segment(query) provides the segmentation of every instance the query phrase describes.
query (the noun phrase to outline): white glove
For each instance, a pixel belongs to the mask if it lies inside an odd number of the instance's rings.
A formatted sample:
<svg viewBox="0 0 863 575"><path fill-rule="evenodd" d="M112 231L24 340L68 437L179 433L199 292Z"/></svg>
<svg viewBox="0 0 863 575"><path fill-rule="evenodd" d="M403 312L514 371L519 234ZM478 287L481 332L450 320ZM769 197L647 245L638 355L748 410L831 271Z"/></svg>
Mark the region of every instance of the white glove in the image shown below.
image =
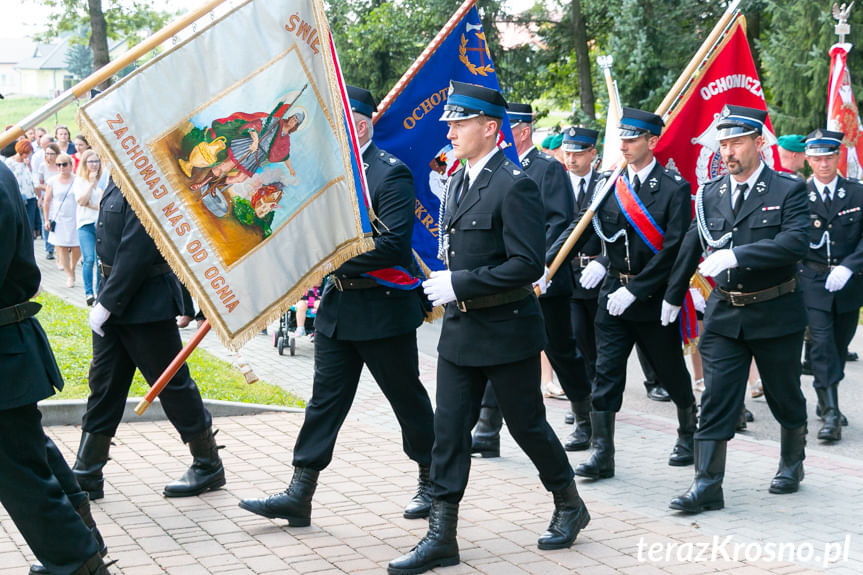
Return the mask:
<svg viewBox="0 0 863 575"><path fill-rule="evenodd" d="M535 287L539 287L540 295L544 295L551 283L548 277L550 269L546 266L543 273L542 277L532 284Z"/></svg>
<svg viewBox="0 0 863 575"><path fill-rule="evenodd" d="M692 297L693 301L694 308L700 313L704 313L706 306L706 301L701 292L698 288L690 288L690 293Z"/></svg>
<svg viewBox="0 0 863 575"><path fill-rule="evenodd" d="M422 284L424 292L434 306L439 306L457 300L452 283L451 275L451 271L447 270L435 271L431 273L429 278Z"/></svg>
<svg viewBox="0 0 863 575"><path fill-rule="evenodd" d="M626 310L637 298L625 287L621 287L608 296L607 309L611 316L618 316L623 314Z"/></svg>
<svg viewBox="0 0 863 575"><path fill-rule="evenodd" d="M661 310L661 323L663 326L667 326L674 322L677 318L681 308L681 306L676 306L671 304L664 300L663 299Z"/></svg>
<svg viewBox="0 0 863 575"><path fill-rule="evenodd" d="M91 310L89 316L89 323L92 331L104 338L104 332L102 327L111 315L110 311L103 307L101 303L97 303Z"/></svg>
<svg viewBox="0 0 863 575"><path fill-rule="evenodd" d="M845 266L838 265L830 272L825 282L825 287L828 292L836 292L842 290L853 275L853 271Z"/></svg>
<svg viewBox="0 0 863 575"><path fill-rule="evenodd" d="M732 249L722 249L716 251L702 261L698 268L700 273L705 276L715 277L725 270L737 267L738 263Z"/></svg>
<svg viewBox="0 0 863 575"><path fill-rule="evenodd" d="M579 282L584 289L592 289L598 285L604 278L607 272L606 268L602 264L595 260L593 260L582 270Z"/></svg>

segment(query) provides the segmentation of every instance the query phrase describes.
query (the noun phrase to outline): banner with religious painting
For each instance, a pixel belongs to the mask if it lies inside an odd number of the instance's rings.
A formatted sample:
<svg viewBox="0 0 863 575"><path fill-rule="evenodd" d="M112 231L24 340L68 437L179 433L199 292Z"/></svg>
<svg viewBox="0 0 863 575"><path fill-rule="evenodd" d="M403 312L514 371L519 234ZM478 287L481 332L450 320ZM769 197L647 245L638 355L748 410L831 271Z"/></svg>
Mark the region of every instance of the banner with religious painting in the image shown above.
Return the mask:
<svg viewBox="0 0 863 575"><path fill-rule="evenodd" d="M181 281L188 287L222 340L235 348L295 303L303 293L346 260L373 247L351 115L346 113L344 87L321 1L270 2L251 0L242 2L82 107L79 116L82 126L112 166L112 175Z"/></svg>

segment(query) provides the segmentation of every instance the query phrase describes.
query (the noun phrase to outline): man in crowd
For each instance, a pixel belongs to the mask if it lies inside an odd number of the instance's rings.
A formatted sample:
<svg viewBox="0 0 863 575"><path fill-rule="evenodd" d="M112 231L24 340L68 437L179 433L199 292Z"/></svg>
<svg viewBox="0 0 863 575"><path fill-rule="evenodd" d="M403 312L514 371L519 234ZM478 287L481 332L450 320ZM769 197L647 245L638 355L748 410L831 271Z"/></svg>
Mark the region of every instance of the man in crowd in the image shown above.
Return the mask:
<svg viewBox="0 0 863 575"><path fill-rule="evenodd" d="M409 519L426 517L429 513L428 476L433 442L433 413L429 397L419 378L416 331L425 316L418 281L399 288L381 285L365 273L397 266L413 270L411 247L415 200L412 175L399 159L374 145L372 117L376 104L370 91L348 85L348 92L370 192L372 208L378 219L374 226L375 249L351 259L336 270L324 290L315 321L315 367L312 397L305 411L305 419L294 446L292 481L285 491L267 498L242 500L239 507L265 517L287 519L290 526L309 526L311 519L311 504L320 472L330 464L337 437L352 404L364 364L368 368L391 405L401 426L405 453L420 466L417 493L402 513Z"/></svg>
<svg viewBox="0 0 863 575"><path fill-rule="evenodd" d="M806 428L805 400L800 388L800 356L806 319L803 295L796 281L798 262L807 252L808 213L803 180L795 176L773 171L763 163L759 152L764 143L762 133L767 111L728 104L717 125L720 154L730 173L705 183L696 196L696 218L685 237L662 303L662 324L673 323L695 270L715 279L716 285L707 303L699 345L705 380L699 427L695 437L695 479L686 493L671 500L670 508L693 513L724 507L723 486L727 441L732 438L747 389L748 373L753 356L758 364L768 405L781 426L781 456L778 470L770 485L769 492L780 494L796 492L802 479ZM709 248L709 254L699 266L703 241Z"/></svg>
<svg viewBox="0 0 863 575"><path fill-rule="evenodd" d="M471 429L477 417L486 383L491 382L510 433L536 466L544 487L553 493L555 507L548 530L537 540L540 549L568 548L591 518L578 493L566 453L546 420L540 385L540 356L545 337L541 310L531 284L543 276L545 244L542 200L535 182L518 166L509 161L495 143L507 105L498 90L452 81L441 121L449 122L448 138L457 157L467 164L451 178L440 227L444 234L442 252L448 269L434 273L422 286L434 305L446 305L438 349L436 409L434 419L435 438L431 471L431 507L428 532L409 553L390 562L387 571L393 575L421 573L439 566L454 565L460 561L456 535L459 505L467 485L470 466Z"/></svg>
<svg viewBox="0 0 863 575"><path fill-rule="evenodd" d="M796 134L789 134L778 137L777 147L779 152L779 161L782 167L776 170L798 175L802 175L803 170L806 161L804 136Z"/></svg>

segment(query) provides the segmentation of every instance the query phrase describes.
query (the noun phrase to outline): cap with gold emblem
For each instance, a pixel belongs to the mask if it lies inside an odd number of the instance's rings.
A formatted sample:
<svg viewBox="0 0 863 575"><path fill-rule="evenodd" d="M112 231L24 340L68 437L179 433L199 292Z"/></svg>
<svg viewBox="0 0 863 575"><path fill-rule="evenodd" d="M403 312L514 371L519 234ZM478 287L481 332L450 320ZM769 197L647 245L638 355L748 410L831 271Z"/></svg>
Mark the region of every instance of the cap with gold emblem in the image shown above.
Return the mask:
<svg viewBox="0 0 863 575"><path fill-rule="evenodd" d="M501 94L497 90L473 84L460 82L452 80L450 84L447 100L440 121L450 121L470 119L482 115L494 118L503 118L506 113L507 103Z"/></svg>
<svg viewBox="0 0 863 575"><path fill-rule="evenodd" d="M805 152L807 156L825 156L834 154L839 152L844 136L843 132L823 130L818 129L807 135L805 140L806 148Z"/></svg>
<svg viewBox="0 0 863 575"><path fill-rule="evenodd" d="M733 105L725 105L721 113L717 126L717 131L716 140L720 141L731 138L755 134L761 134L767 117L767 111L748 107Z"/></svg>

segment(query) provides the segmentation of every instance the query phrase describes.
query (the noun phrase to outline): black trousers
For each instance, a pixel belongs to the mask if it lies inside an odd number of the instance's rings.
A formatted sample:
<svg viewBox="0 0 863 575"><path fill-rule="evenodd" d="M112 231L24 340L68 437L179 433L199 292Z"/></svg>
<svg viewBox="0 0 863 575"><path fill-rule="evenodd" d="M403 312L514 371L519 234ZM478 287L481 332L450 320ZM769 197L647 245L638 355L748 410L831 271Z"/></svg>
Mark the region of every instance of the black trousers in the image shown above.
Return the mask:
<svg viewBox="0 0 863 575"><path fill-rule="evenodd" d="M811 339L811 347L810 360L814 381L814 388L827 388L840 382L844 377L844 370L847 358L847 352L848 346L853 338L859 316L858 310L842 313L836 311L834 302L834 309L829 312L811 308L807 308L807 314Z"/></svg>
<svg viewBox="0 0 863 575"><path fill-rule="evenodd" d="M597 372L592 401L593 411L620 411L625 386L627 361L636 342L647 356L658 377L676 405L681 408L693 405L695 401L691 386L690 375L686 368L682 352L682 345L677 325L662 326L658 321L632 321L609 315L607 311L601 310L597 313L596 332L597 356Z"/></svg>
<svg viewBox="0 0 863 575"><path fill-rule="evenodd" d="M93 333L93 354L89 375L90 393L82 423L83 431L105 435L113 437L121 420L136 367L151 387L182 348L179 331L174 319L144 324L120 325L108 324L104 326L105 337ZM212 422L211 415L204 406L198 389L189 372L188 366L184 364L159 395L161 404L168 418L179 433L183 441L187 442L210 427Z"/></svg>
<svg viewBox="0 0 863 575"><path fill-rule="evenodd" d="M571 319L576 348L584 360L588 378L590 382L595 382L596 374L596 357L595 320L599 301L595 297L590 299L584 299L570 298Z"/></svg>
<svg viewBox="0 0 863 575"><path fill-rule="evenodd" d="M80 505L89 500L89 496L80 487L71 469L54 442L50 438L46 436L46 455L48 464L59 483L64 493L76 510Z"/></svg>
<svg viewBox="0 0 863 575"><path fill-rule="evenodd" d="M640 346L636 344L635 348L640 365L645 377L645 385L659 385L661 383L652 364L650 359Z"/></svg>
<svg viewBox="0 0 863 575"><path fill-rule="evenodd" d="M587 374L583 357L577 354L572 329L570 298L567 294L563 296L545 297L539 299L546 328L547 340L545 352L554 370L557 374L560 384L570 401L580 401L590 397L591 387Z"/></svg>
<svg viewBox="0 0 863 575"><path fill-rule="evenodd" d="M573 479L574 474L561 443L548 423L540 389L540 361L538 355L521 361L501 365L477 367L459 366L438 356L436 406L434 418L435 439L430 476L432 497L457 504L462 499L468 480L471 461L471 430L477 419L481 400L487 381L493 385L503 417L512 436L531 460L539 472L540 479L546 489L552 491L566 488Z"/></svg>
<svg viewBox="0 0 863 575"><path fill-rule="evenodd" d="M41 415L35 404L0 411L0 497L0 501L38 560L53 573L64 575L73 572L100 550L90 530L86 527L67 496L52 468L63 467L68 475L73 475L58 450L51 457L59 456L60 461L49 462L47 440L41 425Z"/></svg>
<svg viewBox="0 0 863 575"><path fill-rule="evenodd" d="M760 373L766 400L772 413L783 428L795 430L806 423L806 407L800 384L801 366L799 360L803 339L803 331L773 338L757 339L736 339L727 337L706 329L700 337L699 348L702 357L705 382L705 390L702 396L700 420L695 438L701 440L729 440L734 436L736 424L743 406L750 366L753 356Z"/></svg>
<svg viewBox="0 0 863 575"><path fill-rule="evenodd" d="M293 457L293 466L322 470L330 464L338 434L354 400L363 366L366 365L392 407L402 431L403 449L410 459L424 466L430 465L432 447L434 442L433 427L434 416L429 397L419 378L418 357L415 330L404 334L380 339L361 341L349 341L330 338L318 331L315 337L315 367L312 397L306 408L304 422L296 441Z"/></svg>

